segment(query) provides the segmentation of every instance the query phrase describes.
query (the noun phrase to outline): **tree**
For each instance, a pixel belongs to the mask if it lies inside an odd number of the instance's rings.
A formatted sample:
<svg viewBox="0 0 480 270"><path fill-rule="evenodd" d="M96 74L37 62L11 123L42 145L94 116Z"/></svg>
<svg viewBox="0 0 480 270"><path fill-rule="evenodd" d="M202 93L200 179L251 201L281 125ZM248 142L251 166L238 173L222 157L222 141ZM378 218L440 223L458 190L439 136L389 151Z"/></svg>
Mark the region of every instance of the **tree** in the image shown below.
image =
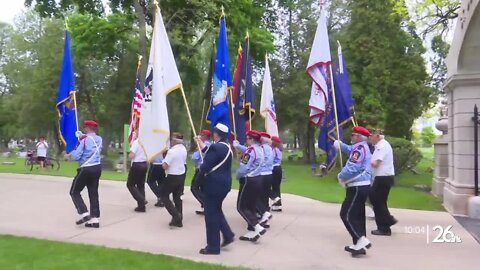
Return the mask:
<svg viewBox="0 0 480 270"><path fill-rule="evenodd" d="M422 141L425 146L431 147L433 143L437 136L434 132L433 128L430 126L423 128L420 134L421 141Z"/></svg>
<svg viewBox="0 0 480 270"><path fill-rule="evenodd" d="M408 15L403 1L378 1L359 0L350 2L351 20L341 38L348 65L353 94L357 105L356 108L359 121L369 126L384 127L387 134L398 137L411 139L411 128L414 120L420 116L425 109L429 108L436 98L434 90L427 85L428 79L424 61L422 55L425 51L421 40L416 33L414 28L409 22Z"/></svg>

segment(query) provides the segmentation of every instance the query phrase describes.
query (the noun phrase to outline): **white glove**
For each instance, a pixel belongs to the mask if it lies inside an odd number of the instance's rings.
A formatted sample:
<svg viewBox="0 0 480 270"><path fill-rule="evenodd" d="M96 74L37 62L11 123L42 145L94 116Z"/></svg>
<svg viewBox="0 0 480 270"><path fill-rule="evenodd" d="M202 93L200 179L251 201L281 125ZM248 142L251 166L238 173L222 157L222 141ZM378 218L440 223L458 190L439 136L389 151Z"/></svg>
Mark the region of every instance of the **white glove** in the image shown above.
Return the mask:
<svg viewBox="0 0 480 270"><path fill-rule="evenodd" d="M233 143L233 145L235 148L240 146L240 144L238 140L234 140Z"/></svg>
<svg viewBox="0 0 480 270"><path fill-rule="evenodd" d="M333 146L337 149L340 149L341 148L341 144L342 142L338 140L335 140L333 145L335 145Z"/></svg>
<svg viewBox="0 0 480 270"><path fill-rule="evenodd" d="M76 131L75 134L76 137L79 138L84 135L82 131Z"/></svg>

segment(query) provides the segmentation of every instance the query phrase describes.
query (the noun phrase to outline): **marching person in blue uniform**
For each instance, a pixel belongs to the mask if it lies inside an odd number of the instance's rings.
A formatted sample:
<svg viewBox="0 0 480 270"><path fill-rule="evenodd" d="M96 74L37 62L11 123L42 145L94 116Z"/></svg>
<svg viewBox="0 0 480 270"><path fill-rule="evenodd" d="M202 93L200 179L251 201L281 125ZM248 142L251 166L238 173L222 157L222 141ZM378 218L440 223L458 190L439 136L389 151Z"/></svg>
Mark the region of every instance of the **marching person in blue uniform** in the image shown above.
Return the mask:
<svg viewBox="0 0 480 270"><path fill-rule="evenodd" d="M194 162L195 166L195 172L192 180L191 187L191 191L194 196L200 204L201 206L201 210L194 211L199 215L203 215L204 213L203 209L204 207L203 199L203 195L200 189L198 188L199 186L194 183L195 181L201 165L202 165L202 153L198 150L192 154L192 161ZM211 145L210 136L211 138L211 133L209 130L205 129L206 130L202 130L200 134L200 138L199 138L203 145L207 147Z"/></svg>
<svg viewBox="0 0 480 270"><path fill-rule="evenodd" d="M156 196L157 198L157 203L154 205L157 207L164 207L164 205L160 197L161 191L161 184L162 186L164 179L165 181L165 171L162 165L164 157L163 154L159 154L153 161L150 165L147 176L147 183L152 191Z"/></svg>
<svg viewBox="0 0 480 270"><path fill-rule="evenodd" d="M244 235L240 237L240 240L255 242L266 232L265 228L261 226L256 214L259 202L263 189L261 172L264 161L264 154L260 142L261 136L259 132L254 130L247 131L247 147L240 145L238 141L234 141L234 145L236 149L243 153L241 159L240 164L237 170L237 179L239 180L240 184L237 202L237 209L241 216L244 218L248 225L248 232Z"/></svg>
<svg viewBox="0 0 480 270"><path fill-rule="evenodd" d="M282 145L280 137L276 136L272 136L271 141L272 139L273 157L274 157L273 161L272 184L271 182L270 199L272 200L272 204L271 211L282 212L281 190L282 172L281 161L282 163Z"/></svg>
<svg viewBox="0 0 480 270"><path fill-rule="evenodd" d="M271 144L272 143L270 134L266 132L260 132L261 136L261 147L264 152L264 162L262 165L261 176L262 174L262 191L260 196L260 200L257 208L261 216L260 223L263 227L268 228L270 227L269 221L272 217L272 214L268 211L270 211L269 200L271 188L272 180L272 176L274 161L274 153Z"/></svg>
<svg viewBox="0 0 480 270"><path fill-rule="evenodd" d="M97 122L93 120L84 120L84 127L85 135L80 131L75 132L79 142L75 150L71 153L71 157L75 160L78 161L80 166L77 170L77 174L74 179L70 191L70 195L76 208L80 218L76 223L78 226L86 222L85 227L95 228L99 228L99 220L100 214L98 190L100 175L101 177L101 160L102 138L95 133L98 126ZM90 212L89 212L81 195L82 190L87 187L90 204Z"/></svg>
<svg viewBox="0 0 480 270"><path fill-rule="evenodd" d="M345 251L350 252L353 257L366 254L366 249L371 248L371 243L366 237L365 203L368 197L370 188L372 174L371 169L371 154L367 142L370 132L365 128L357 125L353 130L351 139L352 145L345 144L337 140L333 143L336 148L349 155L349 159L337 177L340 184L346 188L346 197L343 201L340 214L341 218L353 241L353 245L349 246L345 246Z"/></svg>
<svg viewBox="0 0 480 270"><path fill-rule="evenodd" d="M228 127L223 124L219 123L215 126L213 134L214 143L209 146L202 138L197 137L196 140L205 155L203 162L198 169L197 177L193 183L201 190L203 197L205 220L207 239L207 246L200 250L200 254L208 255L209 254L220 254L220 248L231 244L234 240L234 235L226 219L222 210L222 205L224 200L231 189L232 182L231 171L232 160L233 154L227 139L229 131ZM220 232L223 236L223 243L220 245Z"/></svg>

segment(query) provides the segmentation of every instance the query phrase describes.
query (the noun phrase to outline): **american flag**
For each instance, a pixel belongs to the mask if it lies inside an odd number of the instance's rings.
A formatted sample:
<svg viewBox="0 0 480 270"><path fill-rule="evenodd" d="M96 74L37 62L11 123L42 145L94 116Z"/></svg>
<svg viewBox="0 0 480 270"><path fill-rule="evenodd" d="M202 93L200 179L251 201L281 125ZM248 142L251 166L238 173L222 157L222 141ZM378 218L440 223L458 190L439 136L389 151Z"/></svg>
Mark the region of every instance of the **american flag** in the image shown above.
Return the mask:
<svg viewBox="0 0 480 270"><path fill-rule="evenodd" d="M140 83L140 67L141 59L139 59L139 63L137 69L136 79L134 92L133 93L133 98L131 108L131 116L129 132L129 140L128 138L130 145L131 145L135 138L135 134L138 133L139 123L141 110L144 99L143 92L142 94Z"/></svg>

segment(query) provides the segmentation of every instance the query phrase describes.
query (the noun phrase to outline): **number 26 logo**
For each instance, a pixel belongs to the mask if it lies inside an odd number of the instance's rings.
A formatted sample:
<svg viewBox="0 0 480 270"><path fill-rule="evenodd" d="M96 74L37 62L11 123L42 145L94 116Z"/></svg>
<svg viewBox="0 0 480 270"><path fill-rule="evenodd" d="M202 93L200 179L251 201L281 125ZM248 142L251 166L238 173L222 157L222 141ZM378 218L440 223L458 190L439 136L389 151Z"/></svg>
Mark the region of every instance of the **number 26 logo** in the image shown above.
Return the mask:
<svg viewBox="0 0 480 270"><path fill-rule="evenodd" d="M461 243L462 241L459 236L455 235L451 230L452 229L452 225L450 225L444 228L444 227L437 225L432 228L433 230L438 232L437 236L432 240L432 243Z"/></svg>

